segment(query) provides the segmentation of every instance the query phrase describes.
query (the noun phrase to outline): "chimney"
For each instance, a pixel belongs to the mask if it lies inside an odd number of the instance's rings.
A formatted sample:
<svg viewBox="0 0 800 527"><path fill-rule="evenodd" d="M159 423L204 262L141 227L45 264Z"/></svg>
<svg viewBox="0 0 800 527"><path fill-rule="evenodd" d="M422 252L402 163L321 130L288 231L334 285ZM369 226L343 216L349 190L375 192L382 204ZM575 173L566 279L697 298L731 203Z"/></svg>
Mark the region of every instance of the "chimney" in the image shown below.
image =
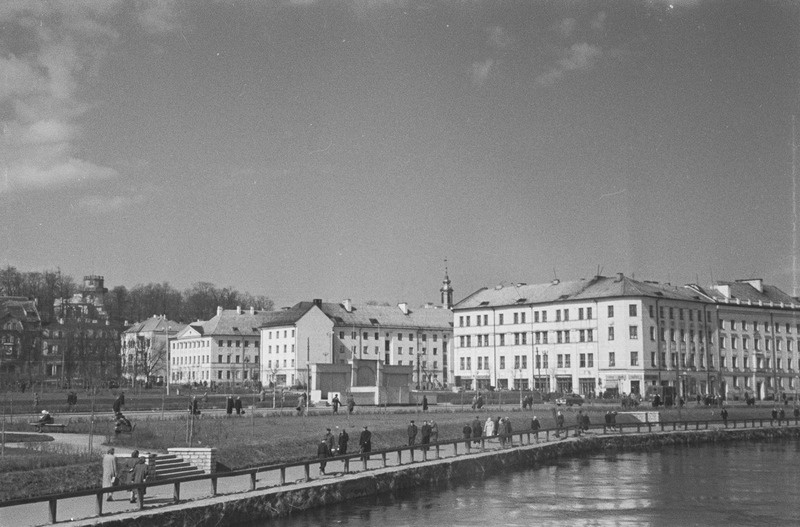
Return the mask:
<svg viewBox="0 0 800 527"><path fill-rule="evenodd" d="M242 313L242 307L238 305L236 309L237 315L241 315Z"/></svg>
<svg viewBox="0 0 800 527"><path fill-rule="evenodd" d="M625 275L621 272L617 273L617 282L621 282L623 280L624 276Z"/></svg>
<svg viewBox="0 0 800 527"><path fill-rule="evenodd" d="M220 316L222 314L223 310L224 309L220 306L218 306L217 309L217 316Z"/></svg>
<svg viewBox="0 0 800 527"><path fill-rule="evenodd" d="M321 308L322 304L322 299L313 299L313 304L316 306Z"/></svg>
<svg viewBox="0 0 800 527"><path fill-rule="evenodd" d="M400 302L402 303L398 303L398 306L405 316L409 314L408 306L407 302Z"/></svg>
<svg viewBox="0 0 800 527"><path fill-rule="evenodd" d="M343 300L343 306L345 310L349 313L352 312L352 304L351 299L348 298Z"/></svg>

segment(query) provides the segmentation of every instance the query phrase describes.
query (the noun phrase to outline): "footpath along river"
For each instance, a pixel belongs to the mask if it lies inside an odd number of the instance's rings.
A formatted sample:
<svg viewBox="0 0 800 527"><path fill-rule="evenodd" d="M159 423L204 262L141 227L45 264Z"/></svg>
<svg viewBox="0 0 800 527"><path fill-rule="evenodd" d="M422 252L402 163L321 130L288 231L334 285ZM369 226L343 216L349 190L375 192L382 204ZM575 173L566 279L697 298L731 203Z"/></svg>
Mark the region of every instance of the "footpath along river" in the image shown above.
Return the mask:
<svg viewBox="0 0 800 527"><path fill-rule="evenodd" d="M411 490L389 495L353 500L347 503L253 524L249 527L301 527L345 525L349 527L435 526L488 525L493 526L584 525L661 526L684 525L767 526L800 524L800 441L775 441L759 443L708 444L665 448L649 452L630 452L560 460L556 463L479 480Z"/></svg>

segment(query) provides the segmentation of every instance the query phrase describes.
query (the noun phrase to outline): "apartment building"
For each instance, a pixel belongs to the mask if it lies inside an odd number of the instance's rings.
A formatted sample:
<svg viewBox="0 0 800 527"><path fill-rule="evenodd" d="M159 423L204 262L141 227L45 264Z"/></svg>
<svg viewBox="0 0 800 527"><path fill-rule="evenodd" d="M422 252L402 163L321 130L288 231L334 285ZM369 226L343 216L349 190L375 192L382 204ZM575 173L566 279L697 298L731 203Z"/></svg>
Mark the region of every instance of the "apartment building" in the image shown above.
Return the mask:
<svg viewBox="0 0 800 527"><path fill-rule="evenodd" d="M162 385L168 376L168 362L167 343L185 328L186 324L166 319L166 316L154 316L145 320L135 323L122 333L120 352L122 377L130 382L136 382L147 385Z"/></svg>

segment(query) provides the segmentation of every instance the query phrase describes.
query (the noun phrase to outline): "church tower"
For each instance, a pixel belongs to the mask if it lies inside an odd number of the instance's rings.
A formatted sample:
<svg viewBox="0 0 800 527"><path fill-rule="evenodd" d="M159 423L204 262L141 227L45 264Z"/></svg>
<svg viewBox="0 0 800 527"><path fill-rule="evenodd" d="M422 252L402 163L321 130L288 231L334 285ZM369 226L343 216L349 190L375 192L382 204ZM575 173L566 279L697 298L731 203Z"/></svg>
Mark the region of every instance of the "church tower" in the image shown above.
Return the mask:
<svg viewBox="0 0 800 527"><path fill-rule="evenodd" d="M440 290L441 296L441 303L445 309L451 309L453 305L453 295L454 291L451 284L448 274L447 266L445 266L445 275L442 286Z"/></svg>

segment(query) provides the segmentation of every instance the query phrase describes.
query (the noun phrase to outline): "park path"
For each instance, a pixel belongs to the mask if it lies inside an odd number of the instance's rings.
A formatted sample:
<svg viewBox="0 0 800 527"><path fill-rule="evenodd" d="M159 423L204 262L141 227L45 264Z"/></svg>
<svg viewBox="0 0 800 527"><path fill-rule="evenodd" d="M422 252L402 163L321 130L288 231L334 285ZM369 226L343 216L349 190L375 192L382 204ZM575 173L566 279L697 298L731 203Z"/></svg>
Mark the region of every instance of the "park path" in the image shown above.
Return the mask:
<svg viewBox="0 0 800 527"><path fill-rule="evenodd" d="M0 526L26 527L49 524L49 513L47 502L0 508ZM96 500L93 495L58 501L57 522L91 518L95 516ZM356 474L365 470L361 459L351 459L346 473L344 461L328 461L325 474L320 474L318 461L311 463L309 474L314 481L333 479L348 474ZM250 492L250 476L244 475L232 477L219 477L216 496ZM180 489L181 501L202 499L212 497L212 489L210 480L183 482ZM174 485L149 487L144 503L146 509L173 503ZM103 515L138 511L137 504L130 503L128 493L115 492L113 502L103 501ZM71 434L47 434L54 437L56 443L86 448L89 442L89 435ZM256 490L280 486L279 471L257 473ZM286 469L286 484L305 484L305 468L301 466ZM411 463L410 452L405 451L399 461L397 453L386 454L386 467L406 466ZM471 449L472 453L491 452L503 448L496 437L485 441L484 451L476 443ZM384 468L381 454L373 454L367 465L367 470ZM438 456L441 460L455 455L454 445L441 445ZM436 462L436 448L430 448L427 454L427 462ZM414 451L414 463L423 462L423 451ZM118 456L130 455L130 449L115 448ZM95 438L94 448L105 450L101 438ZM457 446L459 455L464 455L466 445L461 441ZM542 436L540 443L546 442Z"/></svg>

